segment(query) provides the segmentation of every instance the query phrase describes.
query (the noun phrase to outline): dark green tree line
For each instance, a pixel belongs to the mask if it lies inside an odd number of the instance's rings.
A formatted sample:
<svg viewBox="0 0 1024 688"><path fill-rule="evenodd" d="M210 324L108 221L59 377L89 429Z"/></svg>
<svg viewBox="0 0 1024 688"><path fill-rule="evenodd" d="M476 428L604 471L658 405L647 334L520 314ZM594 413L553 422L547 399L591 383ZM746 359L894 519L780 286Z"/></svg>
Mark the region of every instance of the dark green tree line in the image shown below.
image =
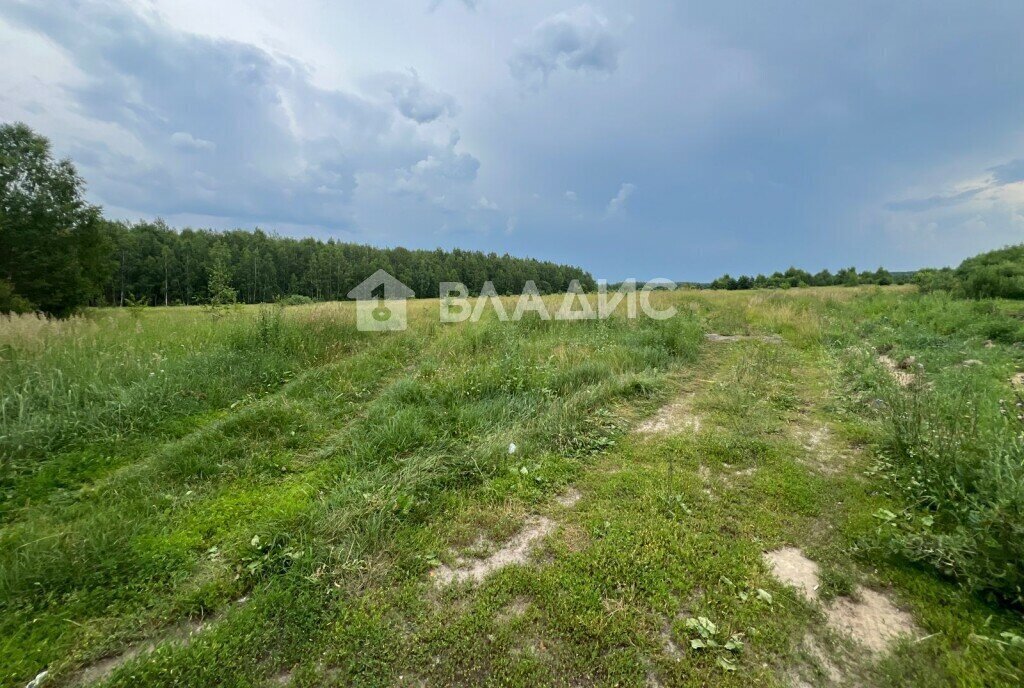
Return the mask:
<svg viewBox="0 0 1024 688"><path fill-rule="evenodd" d="M489 279L500 294L519 293L529 279L544 293L565 291L574 279L587 290L597 288L592 276L581 269L545 261L471 251L387 249L341 242L286 238L259 230L218 232L202 229L174 230L162 222L123 223L104 220L100 208L84 200L84 183L70 160L54 160L48 140L19 123L0 126L0 312L38 310L62 316L83 305L122 305L139 302L160 305L237 301L248 303L269 302L285 296L303 296L319 300L343 300L351 289L378 269L386 270L422 297L436 296L441 281L463 282L475 294Z"/></svg>
<svg viewBox="0 0 1024 688"><path fill-rule="evenodd" d="M115 249L113 265L104 283L102 303L120 305L127 296L155 305L206 303L213 294L233 289L239 301L247 303L269 302L288 295L302 295L318 300L343 300L350 290L378 269L385 269L422 297L437 297L440 281L464 282L472 293L478 293L484 282L490 280L501 295L519 293L527 280L533 280L542 293L565 291L572 280L578 280L585 289L597 288L592 276L581 269L545 261L471 251L388 249L349 243L280 237L260 230L215 232L203 229L175 230L158 221L151 223L106 223L106 230Z"/></svg>

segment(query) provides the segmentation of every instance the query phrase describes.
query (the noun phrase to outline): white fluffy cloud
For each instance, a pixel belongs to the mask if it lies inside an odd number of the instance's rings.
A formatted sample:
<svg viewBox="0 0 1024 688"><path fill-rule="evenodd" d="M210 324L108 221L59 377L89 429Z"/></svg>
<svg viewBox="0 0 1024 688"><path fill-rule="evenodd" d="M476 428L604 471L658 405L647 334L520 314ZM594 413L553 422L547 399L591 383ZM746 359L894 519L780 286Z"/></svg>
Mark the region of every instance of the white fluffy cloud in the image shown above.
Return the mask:
<svg viewBox="0 0 1024 688"><path fill-rule="evenodd" d="M545 83L551 73L560 68L577 71L614 72L617 68L621 46L607 19L588 5L582 5L572 10L556 14L540 22L527 37L519 42L516 52L508 61L512 75L518 80L534 85Z"/></svg>
<svg viewBox="0 0 1024 688"><path fill-rule="evenodd" d="M626 182L621 184L616 196L611 199L608 204L606 210L608 216L613 216L618 215L624 212L628 200L636 189L635 185L631 183Z"/></svg>

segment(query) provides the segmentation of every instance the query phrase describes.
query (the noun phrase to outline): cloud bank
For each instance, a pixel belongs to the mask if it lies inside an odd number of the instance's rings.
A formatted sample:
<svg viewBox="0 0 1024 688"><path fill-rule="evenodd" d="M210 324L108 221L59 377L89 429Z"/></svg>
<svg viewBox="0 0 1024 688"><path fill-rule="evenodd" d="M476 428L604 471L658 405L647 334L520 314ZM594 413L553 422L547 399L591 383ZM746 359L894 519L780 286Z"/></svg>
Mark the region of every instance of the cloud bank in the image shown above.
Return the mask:
<svg viewBox="0 0 1024 688"><path fill-rule="evenodd" d="M755 274L794 264L813 268L884 264L893 270L958 262L966 255L1024 238L1024 51L1019 50L1024 3L989 3L981 7L951 0L909 0L886 7L796 0L781 6L737 0L685 3L598 0L444 3L431 13L431 0L355 4L293 0L287 5L226 0L205 7L195 0L80 0L61 4L8 0L0 5L0 120L22 120L53 140L55 152L72 157L89 185L89 199L105 206L110 217L163 218L176 225L263 227L298 236L312 235L418 248L455 247L522 254L580 264L609 279L660 274L682 279L711 279L723 272Z"/></svg>
<svg viewBox="0 0 1024 688"><path fill-rule="evenodd" d="M435 208L468 209L477 195L470 190L480 164L472 154L457 149L458 135L446 130L420 130L458 112L454 98L426 85L415 71L380 74L378 82L387 98L381 101L352 91L317 87L308 68L297 60L236 41L212 38L177 30L158 20L115 4L85 3L72 6L22 3L4 6L0 17L18 27L46 36L87 78L63 83L63 110L76 113L94 126L68 146L97 194L114 206L167 216L190 214L232 222L277 222L352 230L359 179L378 180L389 193L415 195Z"/></svg>

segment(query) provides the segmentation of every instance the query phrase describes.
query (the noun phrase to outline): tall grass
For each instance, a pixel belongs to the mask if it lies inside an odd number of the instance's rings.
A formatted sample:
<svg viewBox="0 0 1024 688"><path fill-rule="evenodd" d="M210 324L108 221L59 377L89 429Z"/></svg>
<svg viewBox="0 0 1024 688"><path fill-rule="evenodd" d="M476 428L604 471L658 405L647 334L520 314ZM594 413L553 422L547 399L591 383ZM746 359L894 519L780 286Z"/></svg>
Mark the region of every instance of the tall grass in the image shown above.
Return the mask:
<svg viewBox="0 0 1024 688"><path fill-rule="evenodd" d="M910 510L901 515L882 513L884 537L892 549L912 560L932 566L972 590L992 595L1005 602L1024 607L1024 400L1020 396L1008 401L978 394L970 386L960 384L938 390L919 387L909 394L893 393L888 398L888 430L880 453L882 470L907 501Z"/></svg>
<svg viewBox="0 0 1024 688"><path fill-rule="evenodd" d="M20 455L23 466L35 461L44 472L58 460L41 449L50 441L68 451L93 444L76 430L83 427L96 438L125 435L149 437L141 428L175 424L184 431L151 438L133 453L123 444L106 445L123 470L79 477L83 487L67 496L48 480L49 500L25 509L0 532L0 626L12 676L21 680L42 666L103 653L104 639L134 633L151 620L214 608L256 587L307 584L311 576L330 575L340 587L359 586L360 572L382 557L413 556L395 545L405 528L441 516L466 493L486 484L498 504L511 494L540 497L612 441L619 429L608 417L609 406L656 391L667 369L695 359L702 333L693 316L659 322L651 320L479 322L440 326L435 304L411 304L409 332L363 335L352 331L352 310L344 306L244 309L214 321L200 311L144 311L139 332L128 316L116 334L97 332L90 340L59 342L56 351L18 349L18 361L4 372L11 379L31 374L54 377L50 366L72 366L76 386L99 377L106 385L68 405L30 386L33 411L10 426L26 439L36 427L40 439ZM105 415L108 402L138 385L149 409L132 426ZM100 377L89 364L119 355L117 341L128 338L133 363L115 375ZM202 407L176 399L193 388L208 394ZM149 375L158 364L173 375ZM424 566L421 559L408 559L402 566ZM203 346L174 347L189 339ZM24 495L25 479L13 485Z"/></svg>
<svg viewBox="0 0 1024 688"><path fill-rule="evenodd" d="M936 293L895 298L891 293L877 293L849 305L833 323L831 333L852 363L848 371L860 382L850 390L872 405L882 422L876 470L903 508L879 512L881 543L892 552L951 577L970 590L1012 606L1024 607L1024 405L1009 380L1024 362L1016 344L1024 339L1021 304L994 300L973 303ZM880 351L897 360L915 356L915 381L908 389L896 385L874 360Z"/></svg>
<svg viewBox="0 0 1024 688"><path fill-rule="evenodd" d="M5 316L0 349L0 514L14 504L42 494L24 484L41 472L67 487L116 464L117 446L149 435L172 436L185 430L173 421L204 414L271 392L308 365L339 356L353 346L358 337L351 322L339 319L314 321L284 313L279 307L258 310L242 309L214 319L199 309L143 309L134 312L98 311L62 322L35 315ZM65 462L53 459L67 453Z"/></svg>

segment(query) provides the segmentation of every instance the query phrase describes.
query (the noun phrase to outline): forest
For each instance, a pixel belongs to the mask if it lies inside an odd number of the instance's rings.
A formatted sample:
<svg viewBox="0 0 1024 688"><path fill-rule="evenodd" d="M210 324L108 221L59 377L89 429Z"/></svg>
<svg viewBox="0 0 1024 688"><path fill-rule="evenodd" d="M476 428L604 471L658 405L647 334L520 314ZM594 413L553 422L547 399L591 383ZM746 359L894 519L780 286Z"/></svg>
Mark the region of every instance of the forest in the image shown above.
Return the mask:
<svg viewBox="0 0 1024 688"><path fill-rule="evenodd" d="M70 160L54 160L49 141L23 124L0 125L0 312L40 311L63 316L83 306L200 304L213 301L255 303L289 299L340 300L357 284L378 269L385 269L421 296L436 296L440 281L462 282L475 294L490 279L499 294L517 293L531 279L542 293L563 292L574 279L587 291L596 287L593 277L583 269L538 260L464 250L413 250L284 237L260 230L219 232L207 229L173 229L161 221L130 223L105 219L100 208L85 199L85 183Z"/></svg>
<svg viewBox="0 0 1024 688"><path fill-rule="evenodd" d="M318 301L343 300L352 288L379 268L385 269L422 297L436 296L441 281L463 282L476 294L485 281L491 280L499 294L519 293L527 280L534 280L541 293L564 292L572 280L578 280L586 290L596 286L590 274L580 269L544 261L470 251L387 249L349 243L280 237L260 230L216 232L202 229L175 230L158 221L139 223L104 223L111 249L99 302L121 306L128 300L139 300L152 305L205 303L210 297L210 275L225 274L239 301L247 303L271 302L285 296L304 296Z"/></svg>

